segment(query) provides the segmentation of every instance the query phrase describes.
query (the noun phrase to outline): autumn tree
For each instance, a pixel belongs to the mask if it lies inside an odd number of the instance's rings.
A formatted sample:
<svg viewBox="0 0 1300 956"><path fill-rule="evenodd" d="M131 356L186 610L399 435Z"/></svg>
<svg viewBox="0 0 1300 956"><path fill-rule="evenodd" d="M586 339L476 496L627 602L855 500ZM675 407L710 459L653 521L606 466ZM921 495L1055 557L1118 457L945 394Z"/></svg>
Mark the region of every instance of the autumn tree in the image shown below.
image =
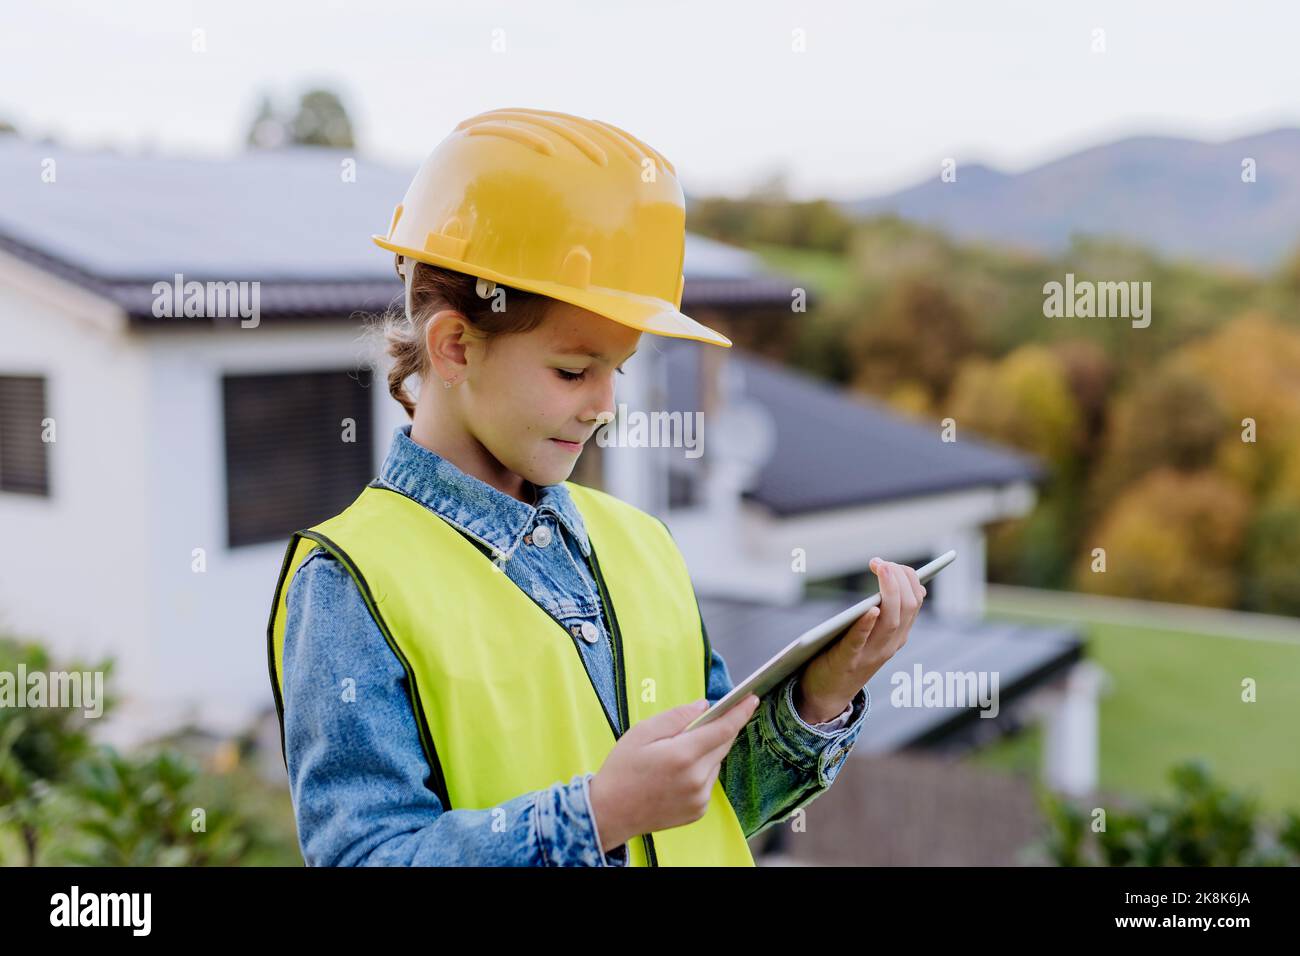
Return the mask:
<svg viewBox="0 0 1300 956"><path fill-rule="evenodd" d="M962 362L975 349L976 339L970 315L939 283L910 276L899 281L888 290L879 309L861 318L848 335L846 345L853 371L851 387L888 400L903 388L919 388L930 405L945 398Z"/></svg>
<svg viewBox="0 0 1300 956"><path fill-rule="evenodd" d="M1164 466L1143 476L1122 494L1095 529L1087 533L1075 567L1074 584L1079 591L1150 600L1230 608L1236 606L1240 591L1238 569L1244 547L1252 502L1236 484L1207 469L1188 473Z"/></svg>
<svg viewBox="0 0 1300 956"><path fill-rule="evenodd" d="M963 364L944 410L957 424L958 436L971 433L1032 454L1047 466L1048 478L1033 511L1025 517L1001 522L989 529L986 551L991 579L1041 587L1061 587L1067 582L1069 558L1074 550L1081 423L1078 407L1059 356L1045 345L1024 345L998 361L972 359Z"/></svg>

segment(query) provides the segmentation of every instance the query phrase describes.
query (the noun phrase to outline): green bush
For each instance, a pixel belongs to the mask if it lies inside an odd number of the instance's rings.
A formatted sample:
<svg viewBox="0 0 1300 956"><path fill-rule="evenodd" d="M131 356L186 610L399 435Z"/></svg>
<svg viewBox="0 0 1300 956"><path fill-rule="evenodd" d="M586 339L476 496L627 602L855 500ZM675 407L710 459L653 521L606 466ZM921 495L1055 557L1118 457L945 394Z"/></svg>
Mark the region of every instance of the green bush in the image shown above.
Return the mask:
<svg viewBox="0 0 1300 956"><path fill-rule="evenodd" d="M1047 832L1038 847L1059 866L1221 866L1300 865L1300 813L1287 811L1280 826L1272 826L1259 815L1256 801L1213 781L1205 762L1194 760L1175 766L1169 774L1176 790L1172 799L1134 808L1105 807L1104 829L1095 829L1096 809L1059 796L1040 784L1037 792L1047 823Z"/></svg>
<svg viewBox="0 0 1300 956"><path fill-rule="evenodd" d="M91 740L90 721L79 708L42 707L0 708L0 864L127 866L224 866L254 863L301 865L292 824L262 800L268 788L238 766L228 773L205 773L194 758L169 745L154 745L126 755ZM111 670L112 660L93 667L54 662L40 645L0 638L0 671L16 672L22 663L28 672ZM106 695L104 716L115 702Z"/></svg>

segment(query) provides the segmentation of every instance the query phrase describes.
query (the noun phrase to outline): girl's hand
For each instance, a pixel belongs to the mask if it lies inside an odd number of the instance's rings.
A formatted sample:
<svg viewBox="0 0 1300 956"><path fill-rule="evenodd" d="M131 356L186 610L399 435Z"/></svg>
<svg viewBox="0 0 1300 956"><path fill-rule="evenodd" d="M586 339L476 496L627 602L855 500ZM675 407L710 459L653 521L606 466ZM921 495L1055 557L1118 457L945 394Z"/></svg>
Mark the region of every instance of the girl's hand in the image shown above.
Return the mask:
<svg viewBox="0 0 1300 956"><path fill-rule="evenodd" d="M869 567L877 575L882 600L851 625L845 634L807 663L796 684L794 700L801 717L810 724L832 720L844 711L857 693L904 644L927 591L911 567L874 558Z"/></svg>
<svg viewBox="0 0 1300 956"><path fill-rule="evenodd" d="M708 809L721 764L761 701L751 693L727 713L705 725L684 732L686 726L709 707L706 699L671 709L639 721L620 737L589 785L592 808L605 853L637 835L685 825L703 817Z"/></svg>

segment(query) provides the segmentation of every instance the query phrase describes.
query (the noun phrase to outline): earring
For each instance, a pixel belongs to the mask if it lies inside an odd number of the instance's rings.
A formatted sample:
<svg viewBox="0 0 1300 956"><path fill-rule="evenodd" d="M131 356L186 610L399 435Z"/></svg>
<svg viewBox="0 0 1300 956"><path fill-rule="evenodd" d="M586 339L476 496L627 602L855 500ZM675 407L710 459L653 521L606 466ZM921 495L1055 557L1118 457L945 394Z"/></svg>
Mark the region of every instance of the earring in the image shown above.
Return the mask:
<svg viewBox="0 0 1300 956"><path fill-rule="evenodd" d="M445 389L450 389L453 383L448 380L444 380L443 384Z"/></svg>

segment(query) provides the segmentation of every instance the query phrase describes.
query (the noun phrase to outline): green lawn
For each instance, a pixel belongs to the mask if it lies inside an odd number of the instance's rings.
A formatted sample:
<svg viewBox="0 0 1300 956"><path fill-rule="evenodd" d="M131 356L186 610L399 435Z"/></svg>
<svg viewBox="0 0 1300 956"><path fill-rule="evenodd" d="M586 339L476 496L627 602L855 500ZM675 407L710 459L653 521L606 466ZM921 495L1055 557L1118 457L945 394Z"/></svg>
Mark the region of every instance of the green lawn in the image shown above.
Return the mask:
<svg viewBox="0 0 1300 956"><path fill-rule="evenodd" d="M851 274L843 256L829 252L753 242L746 247L759 255L765 264L772 269L806 282L825 299L833 299L847 289Z"/></svg>
<svg viewBox="0 0 1300 956"><path fill-rule="evenodd" d="M1101 701L1101 788L1142 797L1167 796L1171 791L1166 772L1172 765L1191 756L1206 759L1215 778L1235 791L1258 796L1263 810L1300 809L1300 645L1061 618L1061 622L1077 621L1088 639L1086 654L1107 672L1113 685ZM983 765L1036 772L1041 735L1035 731L991 747L973 759ZM988 616L1027 622L1044 620L1046 615L990 601ZM1257 701L1242 702L1242 680L1255 680Z"/></svg>

